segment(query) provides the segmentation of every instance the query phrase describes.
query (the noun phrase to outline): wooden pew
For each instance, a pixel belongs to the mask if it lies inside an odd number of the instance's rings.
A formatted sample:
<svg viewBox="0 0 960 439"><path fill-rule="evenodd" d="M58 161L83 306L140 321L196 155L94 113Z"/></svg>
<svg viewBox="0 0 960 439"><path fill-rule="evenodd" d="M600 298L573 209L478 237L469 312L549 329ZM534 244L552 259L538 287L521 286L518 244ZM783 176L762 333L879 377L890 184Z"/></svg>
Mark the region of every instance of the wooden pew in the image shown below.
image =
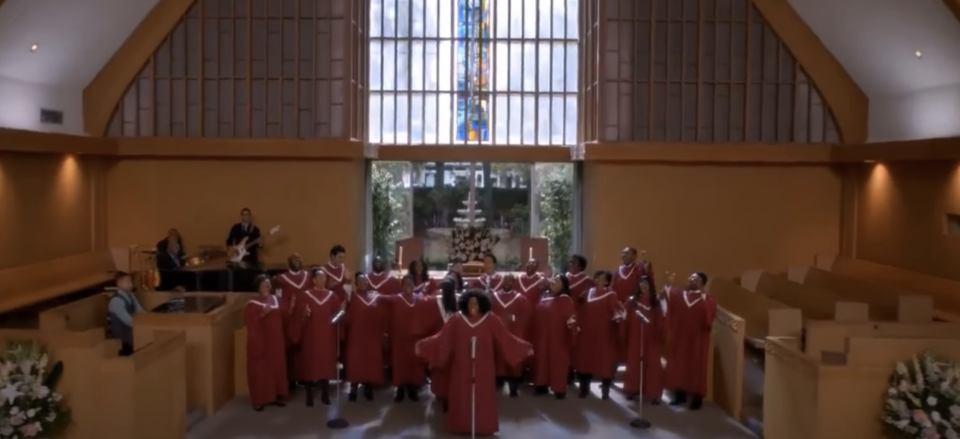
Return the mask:
<svg viewBox="0 0 960 439"><path fill-rule="evenodd" d="M182 332L157 332L152 338L152 342L141 347L128 357L117 357L115 345L102 348L108 357L102 360L99 369L99 387L93 404L101 415L101 420L98 424L98 438L172 439L184 437L186 429L186 335Z"/></svg>
<svg viewBox="0 0 960 439"><path fill-rule="evenodd" d="M953 280L935 277L893 266L879 264L863 260L848 258L840 256L822 254L816 256L815 261L816 268L875 284L890 286L905 291L918 294L927 295L933 298L935 309L943 311L937 318L944 319L950 315L960 316L960 282ZM951 321L960 323L960 319Z"/></svg>
<svg viewBox="0 0 960 439"><path fill-rule="evenodd" d="M791 282L784 276L767 273L761 270L750 270L743 273L741 277L741 286L746 289L763 295L788 306L800 309L806 319L829 320L835 318L837 303L850 301L842 295L826 289Z"/></svg>
<svg viewBox="0 0 960 439"><path fill-rule="evenodd" d="M17 317L31 321L26 323L20 322L19 326L35 327L36 323L32 322L34 316L43 310L86 297L97 292L98 288L112 281L116 267L111 250L103 250L70 256L49 261L4 270L0 270L0 314L14 314L25 313L30 315Z"/></svg>
<svg viewBox="0 0 960 439"><path fill-rule="evenodd" d="M837 439L886 437L881 421L884 407L877 399L877 395L883 395L896 362L909 360L918 353L929 350L954 358L960 358L960 340L952 339L878 338L852 337L847 339L845 352L819 358L804 354L797 349L797 340L789 338L769 338L766 348L766 361L765 388L768 396L764 399L764 432L766 437L781 439Z"/></svg>
<svg viewBox="0 0 960 439"><path fill-rule="evenodd" d="M909 294L892 288L870 284L853 278L842 276L813 267L793 266L788 269L788 279L792 282L808 286L829 290L850 300L867 304L870 309L871 320L888 321L898 321L898 312L900 308L900 297Z"/></svg>
<svg viewBox="0 0 960 439"><path fill-rule="evenodd" d="M186 359L187 369L187 405L190 409L199 408L208 416L213 414L234 397L234 339L236 330L243 325L243 313L249 294L225 293L193 293L201 295L227 297L225 304L205 314L197 313L164 314L156 313L142 313L134 315L134 345L138 348L154 341L154 334L166 331L181 331L186 334L187 354ZM170 293L163 293L151 292L144 295L144 307L160 305L170 299Z"/></svg>
<svg viewBox="0 0 960 439"><path fill-rule="evenodd" d="M806 334L803 351L807 354L819 359L823 352L845 352L847 339L856 337L885 338L912 338L941 339L960 338L960 324L941 322L915 323L866 321L862 322L808 321L805 328Z"/></svg>
<svg viewBox="0 0 960 439"><path fill-rule="evenodd" d="M800 311L756 293L751 292L726 279L714 279L708 287L709 293L714 296L719 304L713 330L713 364L710 370L713 395L713 400L734 418L748 425L762 423L762 401L763 396L762 381L763 366L752 351L763 348L766 337L771 335L800 336L802 317Z"/></svg>
<svg viewBox="0 0 960 439"><path fill-rule="evenodd" d="M64 332L49 332L33 330L0 330L0 348L5 349L8 342L34 340L43 344L50 353L51 366L55 361L63 361L63 373L55 390L64 396L64 402L72 411L72 423L63 439L101 439L97 432L102 411L95 403L101 382L96 377L102 358L102 345L104 341L104 331Z"/></svg>

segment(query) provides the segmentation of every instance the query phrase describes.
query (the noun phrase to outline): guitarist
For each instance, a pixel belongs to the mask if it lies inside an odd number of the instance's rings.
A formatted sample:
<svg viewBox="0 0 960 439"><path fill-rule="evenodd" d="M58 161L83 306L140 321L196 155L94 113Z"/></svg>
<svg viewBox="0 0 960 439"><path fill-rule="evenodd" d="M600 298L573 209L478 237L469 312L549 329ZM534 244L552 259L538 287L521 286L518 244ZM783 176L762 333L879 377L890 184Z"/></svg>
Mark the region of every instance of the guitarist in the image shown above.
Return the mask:
<svg viewBox="0 0 960 439"><path fill-rule="evenodd" d="M233 225L230 230L226 243L228 247L228 251L233 252L236 247L241 245L246 247L246 254L241 261L245 264L255 266L259 264L258 259L258 250L263 246L260 242L261 234L260 229L252 223L252 214L250 208L243 208L240 213L241 217L240 222Z"/></svg>

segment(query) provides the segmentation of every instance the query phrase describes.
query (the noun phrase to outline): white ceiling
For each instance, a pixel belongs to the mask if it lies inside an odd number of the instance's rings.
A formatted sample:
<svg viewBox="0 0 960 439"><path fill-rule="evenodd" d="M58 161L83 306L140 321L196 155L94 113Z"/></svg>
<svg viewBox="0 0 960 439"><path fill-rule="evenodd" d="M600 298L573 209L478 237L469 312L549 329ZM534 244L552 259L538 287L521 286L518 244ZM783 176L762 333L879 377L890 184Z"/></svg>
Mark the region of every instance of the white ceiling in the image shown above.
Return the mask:
<svg viewBox="0 0 960 439"><path fill-rule="evenodd" d="M942 0L788 0L848 71L871 99L908 94L932 87L960 83L960 26ZM6 0L0 8L0 76L71 92L80 91L96 74L158 0ZM30 46L38 44L40 49L31 53ZM919 60L914 54L918 49L924 54Z"/></svg>

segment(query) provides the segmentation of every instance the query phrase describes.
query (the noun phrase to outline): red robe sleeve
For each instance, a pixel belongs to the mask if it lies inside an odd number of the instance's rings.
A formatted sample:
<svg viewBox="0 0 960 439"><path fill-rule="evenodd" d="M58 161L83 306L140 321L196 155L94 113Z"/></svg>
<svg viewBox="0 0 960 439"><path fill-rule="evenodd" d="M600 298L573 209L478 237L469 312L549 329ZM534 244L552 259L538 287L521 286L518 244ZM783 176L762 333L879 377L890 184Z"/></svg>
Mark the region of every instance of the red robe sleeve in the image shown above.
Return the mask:
<svg viewBox="0 0 960 439"><path fill-rule="evenodd" d="M567 296L563 296L556 299L558 301L555 305L557 311L565 321L571 322L568 326L568 334L570 338L570 346L575 347L578 339L579 331L580 333L578 318L574 301ZM571 300L564 299L563 297L566 297Z"/></svg>
<svg viewBox="0 0 960 439"><path fill-rule="evenodd" d="M416 348L420 356L428 361L430 367L435 369L447 366L452 360L457 344L457 327L463 319L454 317L448 320L440 331L435 335L427 338L417 343Z"/></svg>
<svg viewBox="0 0 960 439"><path fill-rule="evenodd" d="M533 306L529 300L521 296L518 300L519 306L521 307L517 317L519 320L521 330L520 332L524 340L529 341L532 339L533 327Z"/></svg>
<svg viewBox="0 0 960 439"><path fill-rule="evenodd" d="M305 322L307 318L306 313L309 305L308 300L303 297L304 292L297 292L295 297L288 301L286 307L282 303L280 311L284 313L284 317L285 333L288 345L297 345L300 343Z"/></svg>
<svg viewBox="0 0 960 439"><path fill-rule="evenodd" d="M247 330L247 356L253 358L259 358L265 355L265 350L266 344L263 338L263 328L262 323L263 307L253 303L247 303L244 318Z"/></svg>
<svg viewBox="0 0 960 439"><path fill-rule="evenodd" d="M530 343L511 334L499 316L491 315L488 324L493 337L497 352L506 362L512 366L517 366L525 360L531 355L532 347Z"/></svg>
<svg viewBox="0 0 960 439"><path fill-rule="evenodd" d="M624 304L624 307L627 313L627 317L625 323L619 326L619 339L623 350L626 351L629 345L629 335L631 329L635 323L634 315L636 308L632 299L627 299Z"/></svg>

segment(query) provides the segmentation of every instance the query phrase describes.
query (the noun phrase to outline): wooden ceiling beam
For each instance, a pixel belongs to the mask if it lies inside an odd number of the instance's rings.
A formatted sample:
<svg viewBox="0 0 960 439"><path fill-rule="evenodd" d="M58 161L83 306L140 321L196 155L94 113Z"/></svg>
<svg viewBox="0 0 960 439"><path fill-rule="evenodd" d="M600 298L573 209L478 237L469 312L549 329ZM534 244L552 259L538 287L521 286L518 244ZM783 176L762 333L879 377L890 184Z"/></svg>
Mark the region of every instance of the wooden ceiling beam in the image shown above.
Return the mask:
<svg viewBox="0 0 960 439"><path fill-rule="evenodd" d="M89 135L102 136L106 134L111 118L124 93L140 71L168 35L175 27L183 16L195 2L195 0L159 0L158 2L94 78L83 90L84 131Z"/></svg>
<svg viewBox="0 0 960 439"><path fill-rule="evenodd" d="M866 95L841 64L832 54L786 0L750 0L790 51L809 77L832 112L844 144L859 144L867 141L869 100ZM944 0L956 2L960 0Z"/></svg>

